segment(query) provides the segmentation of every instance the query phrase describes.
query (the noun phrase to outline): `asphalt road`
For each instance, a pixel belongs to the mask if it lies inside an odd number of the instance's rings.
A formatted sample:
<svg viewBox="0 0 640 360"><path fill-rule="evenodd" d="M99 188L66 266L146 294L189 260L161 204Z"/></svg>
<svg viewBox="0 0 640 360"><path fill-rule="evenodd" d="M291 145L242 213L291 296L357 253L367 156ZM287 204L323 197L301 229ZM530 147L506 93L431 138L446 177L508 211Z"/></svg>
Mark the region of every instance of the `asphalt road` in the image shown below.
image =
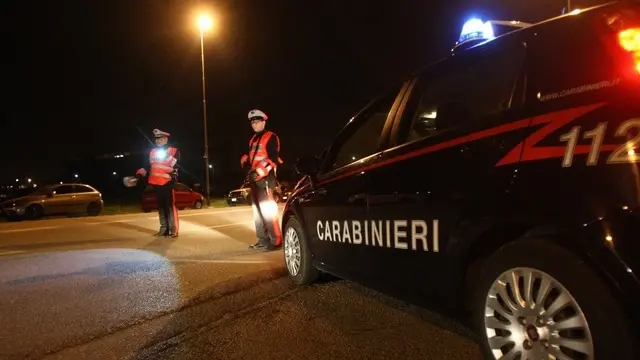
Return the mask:
<svg viewBox="0 0 640 360"><path fill-rule="evenodd" d="M253 253L246 248L255 241L251 212L247 206L230 209L181 211L181 236L176 240L158 239L151 236L157 229L156 213L33 221L0 224L0 359L293 359L404 359L471 360L480 359L476 346L456 324L422 310L418 310L345 281L330 281L304 288L295 288L286 277L281 252Z"/></svg>

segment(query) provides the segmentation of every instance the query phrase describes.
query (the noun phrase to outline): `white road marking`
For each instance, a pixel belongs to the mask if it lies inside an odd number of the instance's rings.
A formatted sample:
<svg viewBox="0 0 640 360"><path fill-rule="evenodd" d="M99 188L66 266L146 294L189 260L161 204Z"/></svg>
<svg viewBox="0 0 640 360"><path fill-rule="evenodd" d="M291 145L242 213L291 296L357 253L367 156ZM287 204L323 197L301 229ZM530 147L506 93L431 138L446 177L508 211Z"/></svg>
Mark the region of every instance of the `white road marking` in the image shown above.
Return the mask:
<svg viewBox="0 0 640 360"><path fill-rule="evenodd" d="M208 228L212 229L226 227L244 225L254 223L254 221L244 221L246 222L242 222L226 224L210 226Z"/></svg>
<svg viewBox="0 0 640 360"><path fill-rule="evenodd" d="M21 250L19 251L14 251L0 252L0 256L10 255L15 254L25 253L27 251Z"/></svg>
<svg viewBox="0 0 640 360"><path fill-rule="evenodd" d="M60 226L47 226L45 227L35 227L19 229L0 230L0 233L11 233L22 232L35 231L53 229L60 228Z"/></svg>
<svg viewBox="0 0 640 360"><path fill-rule="evenodd" d="M230 213L235 212L246 211L251 210L251 206L246 208L236 209L229 209L220 211L204 212L199 212L184 214L179 214L179 218L183 217L194 216L210 215L215 214ZM148 219L156 219L159 217L157 216L153 217L148 217Z"/></svg>
<svg viewBox="0 0 640 360"><path fill-rule="evenodd" d="M131 219L128 219L124 220L117 220L109 221L91 222L85 224L92 225L106 224L113 223L124 223L133 222L136 220Z"/></svg>

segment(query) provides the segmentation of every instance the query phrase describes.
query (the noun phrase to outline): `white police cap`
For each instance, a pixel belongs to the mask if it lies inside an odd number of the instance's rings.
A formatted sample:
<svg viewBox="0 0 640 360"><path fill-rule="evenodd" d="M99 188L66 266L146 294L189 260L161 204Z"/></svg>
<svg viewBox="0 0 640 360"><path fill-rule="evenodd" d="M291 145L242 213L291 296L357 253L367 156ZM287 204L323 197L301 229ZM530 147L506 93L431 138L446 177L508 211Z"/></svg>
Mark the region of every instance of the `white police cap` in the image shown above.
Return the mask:
<svg viewBox="0 0 640 360"><path fill-rule="evenodd" d="M268 118L268 116L262 111L258 109L254 109L248 112L248 119L251 120L261 119L266 121Z"/></svg>
<svg viewBox="0 0 640 360"><path fill-rule="evenodd" d="M156 128L156 129L153 130L154 137L156 138L169 137L170 135L170 133L162 131Z"/></svg>

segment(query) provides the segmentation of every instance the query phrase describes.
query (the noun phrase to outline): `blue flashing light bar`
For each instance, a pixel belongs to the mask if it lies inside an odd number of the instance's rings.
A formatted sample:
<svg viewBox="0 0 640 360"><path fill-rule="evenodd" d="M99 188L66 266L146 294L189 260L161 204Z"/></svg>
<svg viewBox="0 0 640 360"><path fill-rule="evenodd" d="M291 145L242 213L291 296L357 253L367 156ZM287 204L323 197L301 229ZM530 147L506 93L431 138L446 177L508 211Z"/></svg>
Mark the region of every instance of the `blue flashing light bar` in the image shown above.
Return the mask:
<svg viewBox="0 0 640 360"><path fill-rule="evenodd" d="M489 21L485 22L477 18L473 18L464 23L460 35L458 39L458 44L474 39L483 39L487 40L492 39L495 37L492 25Z"/></svg>

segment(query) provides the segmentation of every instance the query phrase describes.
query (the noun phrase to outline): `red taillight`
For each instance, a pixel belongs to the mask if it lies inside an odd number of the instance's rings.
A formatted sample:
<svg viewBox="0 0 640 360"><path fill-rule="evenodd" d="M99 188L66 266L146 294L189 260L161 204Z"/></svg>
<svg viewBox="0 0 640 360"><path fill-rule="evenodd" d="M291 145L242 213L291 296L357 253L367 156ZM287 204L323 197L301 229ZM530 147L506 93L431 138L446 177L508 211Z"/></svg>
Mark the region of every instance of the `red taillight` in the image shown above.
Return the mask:
<svg viewBox="0 0 640 360"><path fill-rule="evenodd" d="M621 47L626 51L632 54L636 71L640 74L640 28L632 28L623 30L618 33L618 40Z"/></svg>

